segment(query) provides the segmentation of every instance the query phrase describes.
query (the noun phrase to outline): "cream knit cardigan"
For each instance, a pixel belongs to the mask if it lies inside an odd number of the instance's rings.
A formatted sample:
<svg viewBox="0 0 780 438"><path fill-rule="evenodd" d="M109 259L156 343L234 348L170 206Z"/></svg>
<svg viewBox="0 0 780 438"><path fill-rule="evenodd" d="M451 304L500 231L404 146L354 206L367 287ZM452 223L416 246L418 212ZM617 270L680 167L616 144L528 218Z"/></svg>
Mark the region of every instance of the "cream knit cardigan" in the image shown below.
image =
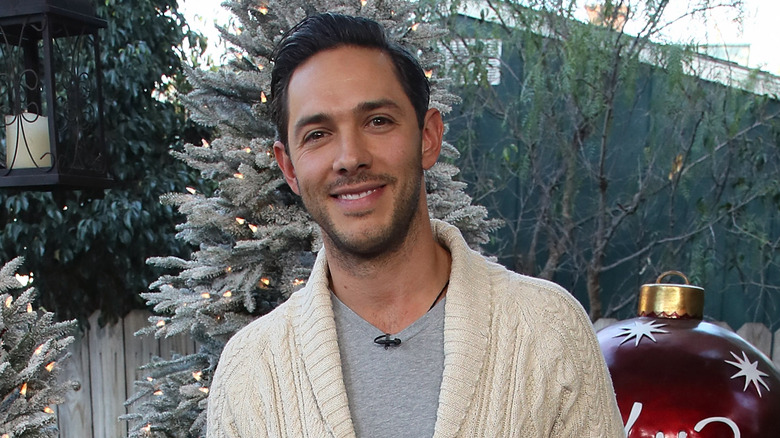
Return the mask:
<svg viewBox="0 0 780 438"><path fill-rule="evenodd" d="M612 386L591 325L581 306L564 290L555 284L513 273L470 250L456 228L435 220L432 226L437 237L452 253L452 269L445 307L444 349L445 359L434 437L553 437L604 438L625 437ZM324 253L320 251L308 284L276 309L245 327L230 340L220 359L208 399L208 438L296 437L355 437L344 386Z"/></svg>

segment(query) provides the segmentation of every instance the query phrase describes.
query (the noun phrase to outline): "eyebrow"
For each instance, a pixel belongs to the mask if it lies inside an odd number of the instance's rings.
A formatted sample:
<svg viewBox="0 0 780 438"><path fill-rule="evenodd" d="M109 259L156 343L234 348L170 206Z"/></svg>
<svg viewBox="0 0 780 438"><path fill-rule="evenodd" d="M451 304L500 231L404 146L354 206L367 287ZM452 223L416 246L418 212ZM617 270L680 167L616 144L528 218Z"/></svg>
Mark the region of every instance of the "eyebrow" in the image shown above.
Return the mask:
<svg viewBox="0 0 780 438"><path fill-rule="evenodd" d="M389 107L397 110L401 110L401 107L394 101L390 99L379 99L379 100L363 102L358 105L353 111L356 114L373 111L380 108Z"/></svg>
<svg viewBox="0 0 780 438"><path fill-rule="evenodd" d="M353 114L360 114L386 107L401 111L401 107L394 101L390 99L378 99L378 100L362 102L353 109ZM303 127L310 124L317 124L325 122L331 119L332 117L325 113L317 113L300 119L294 124L293 131L295 133Z"/></svg>
<svg viewBox="0 0 780 438"><path fill-rule="evenodd" d="M307 125L312 124L317 124L322 123L330 119L330 117L324 113L318 113L308 116L304 117L298 120L295 124L293 128L293 133L297 133L300 129Z"/></svg>

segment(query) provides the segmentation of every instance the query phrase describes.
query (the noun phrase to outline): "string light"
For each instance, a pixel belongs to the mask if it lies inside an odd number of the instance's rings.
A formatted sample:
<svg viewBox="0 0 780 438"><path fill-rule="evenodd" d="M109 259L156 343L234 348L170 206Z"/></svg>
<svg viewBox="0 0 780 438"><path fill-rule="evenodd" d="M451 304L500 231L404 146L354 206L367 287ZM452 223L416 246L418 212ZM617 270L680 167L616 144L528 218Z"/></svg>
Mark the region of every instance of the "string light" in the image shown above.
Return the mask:
<svg viewBox="0 0 780 438"><path fill-rule="evenodd" d="M197 193L197 190L195 188L191 187L186 187L186 189L189 193L193 194L193 195Z"/></svg>
<svg viewBox="0 0 780 438"><path fill-rule="evenodd" d="M147 376L147 381L152 382L153 382L154 379L150 376Z"/></svg>
<svg viewBox="0 0 780 438"><path fill-rule="evenodd" d="M252 153L252 149L249 147L247 147L243 150L247 153Z"/></svg>
<svg viewBox="0 0 780 438"><path fill-rule="evenodd" d="M265 103L267 102L267 98L266 94L262 91L261 92L261 103Z"/></svg>
<svg viewBox="0 0 780 438"><path fill-rule="evenodd" d="M415 23L411 26L411 30L413 31L417 31L418 28L420 23Z"/></svg>
<svg viewBox="0 0 780 438"><path fill-rule="evenodd" d="M27 286L30 282L30 277L29 275L25 275L15 274L15 277L18 282L23 286Z"/></svg>
<svg viewBox="0 0 780 438"><path fill-rule="evenodd" d="M202 387L198 389L205 394L208 394L209 392L209 388L205 387Z"/></svg>
<svg viewBox="0 0 780 438"><path fill-rule="evenodd" d="M193 377L196 381L200 381L202 376L202 371L196 371L192 373Z"/></svg>
<svg viewBox="0 0 780 438"><path fill-rule="evenodd" d="M148 424L140 429L146 433L150 433L151 431L151 425L149 422Z"/></svg>
<svg viewBox="0 0 780 438"><path fill-rule="evenodd" d="M248 226L253 233L257 232L258 228L257 226L252 224L248 224Z"/></svg>
<svg viewBox="0 0 780 438"><path fill-rule="evenodd" d="M21 395L26 396L26 394L28 386L27 382L24 382L20 390Z"/></svg>
<svg viewBox="0 0 780 438"><path fill-rule="evenodd" d="M68 206L66 205L64 206L63 207L63 211L67 211L68 210Z"/></svg>
<svg viewBox="0 0 780 438"><path fill-rule="evenodd" d="M202 139L202 147L206 148L210 148L210 144L206 139Z"/></svg>
<svg viewBox="0 0 780 438"><path fill-rule="evenodd" d="M361 7L365 7L367 3L367 0L361 0Z"/></svg>
<svg viewBox="0 0 780 438"><path fill-rule="evenodd" d="M232 292L230 290L226 291L223 295L223 297L228 298L232 297Z"/></svg>
<svg viewBox="0 0 780 438"><path fill-rule="evenodd" d="M202 293L201 296L202 298L209 299L211 298L211 295L210 294L206 292L207 293Z"/></svg>
<svg viewBox="0 0 780 438"><path fill-rule="evenodd" d="M1 438L10 438L10 435L6 433L4 434L0 437Z"/></svg>
<svg viewBox="0 0 780 438"><path fill-rule="evenodd" d="M51 362L45 366L45 368L48 372L52 372L53 369L55 365L55 362Z"/></svg>
<svg viewBox="0 0 780 438"><path fill-rule="evenodd" d="M433 69L430 69L425 71L425 77L429 79L432 77L433 73Z"/></svg>
<svg viewBox="0 0 780 438"><path fill-rule="evenodd" d="M153 395L158 396L164 395L163 394L162 390L157 390L155 391L154 391Z"/></svg>
<svg viewBox="0 0 780 438"><path fill-rule="evenodd" d="M233 176L238 179L244 179L244 175L241 173L235 173Z"/></svg>
<svg viewBox="0 0 780 438"><path fill-rule="evenodd" d="M31 303L28 303L26 309L27 313L32 313L33 311L33 309Z"/></svg>
<svg viewBox="0 0 780 438"><path fill-rule="evenodd" d="M225 270L226 273L228 273L232 272L232 267L230 266L228 266Z"/></svg>
<svg viewBox="0 0 780 438"><path fill-rule="evenodd" d="M257 9L261 14L266 15L269 11L268 7L264 6L262 6Z"/></svg>
<svg viewBox="0 0 780 438"><path fill-rule="evenodd" d="M35 355L39 355L42 351L45 344L41 344L35 349L33 354Z"/></svg>
<svg viewBox="0 0 780 438"><path fill-rule="evenodd" d="M161 327L165 326L166 322L162 319L158 321L156 325L157 327Z"/></svg>
<svg viewBox="0 0 780 438"><path fill-rule="evenodd" d="M264 277L260 279L260 283L261 283L265 286L269 286L270 284L270 279Z"/></svg>
<svg viewBox="0 0 780 438"><path fill-rule="evenodd" d="M53 414L54 412L52 408L48 406L47 406L43 409L43 411L48 414Z"/></svg>
<svg viewBox="0 0 780 438"><path fill-rule="evenodd" d="M9 296L6 298L5 305L8 308L10 308L13 301L13 300L12 296Z"/></svg>
<svg viewBox="0 0 780 438"><path fill-rule="evenodd" d="M305 280L301 279L294 279L292 284L294 285L292 286L298 286L305 283Z"/></svg>
<svg viewBox="0 0 780 438"><path fill-rule="evenodd" d="M236 219L235 219L238 224L242 225L246 222L244 218L240 217L236 217Z"/></svg>

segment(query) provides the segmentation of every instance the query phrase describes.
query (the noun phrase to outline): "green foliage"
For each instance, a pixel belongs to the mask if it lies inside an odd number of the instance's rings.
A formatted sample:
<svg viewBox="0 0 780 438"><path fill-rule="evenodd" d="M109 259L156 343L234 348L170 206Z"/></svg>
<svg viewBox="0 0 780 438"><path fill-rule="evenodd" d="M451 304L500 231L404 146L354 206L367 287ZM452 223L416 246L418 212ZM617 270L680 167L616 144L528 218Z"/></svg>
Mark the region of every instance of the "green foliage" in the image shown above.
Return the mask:
<svg viewBox="0 0 780 438"><path fill-rule="evenodd" d="M722 84L703 79L714 68L730 67L696 55L692 47L659 45L651 42L664 23L667 1L628 1L629 19L641 20L640 35L628 35L619 28L590 25L574 19L575 2L540 1L519 2L497 1L486 6L481 19L447 18L452 40L465 42L467 54L454 63L453 76L462 86L463 103L455 109L455 143L469 166L464 168L473 195L508 223L493 249L503 263L520 271L556 280L568 288L590 309L591 317L632 315L638 286L668 269L687 270L707 289L739 294L758 311L752 315L736 315L739 325L749 317L772 326L780 322L777 287L780 265L775 256L780 243L776 215L767 214L778 209L780 154L775 142L780 134L780 104L774 99L742 90L759 82L759 74L748 75L751 82ZM485 86L477 60L493 55L483 51L487 40L501 40L501 84ZM618 16L617 2L606 2L603 19L606 23ZM728 316L721 313L715 297L708 309L718 319ZM695 7L714 8L714 2L701 1Z"/></svg>
<svg viewBox="0 0 780 438"><path fill-rule="evenodd" d="M63 402L62 397L67 389L67 383L58 382L57 377L66 357L66 348L73 340L71 334L76 326L76 321L54 323L54 315L49 312L36 312L31 305L37 292L32 287L22 291L23 287L14 275L24 260L18 257L0 268L0 436L11 438L26 438L57 437L56 417L51 406Z"/></svg>
<svg viewBox="0 0 780 438"><path fill-rule="evenodd" d="M161 272L146 265L144 260L149 256L165 254L188 255L188 249L174 238L173 228L179 217L171 206L161 204L158 199L164 193L183 190L186 185L197 186L197 174L172 157L170 152L181 148L185 142L199 142L206 132L186 121L184 109L163 94L183 85L180 48L183 38L195 43L200 37L186 29L183 19L176 11L176 3L165 0L105 0L98 4L98 15L107 20L108 28L101 31L106 138L115 186L101 194L77 191L49 193L3 190L0 196L0 257L26 256L25 269L37 272L35 283L40 292L42 305L62 318L77 317L84 321L94 310L101 310L103 321L113 319L144 305L138 295Z"/></svg>

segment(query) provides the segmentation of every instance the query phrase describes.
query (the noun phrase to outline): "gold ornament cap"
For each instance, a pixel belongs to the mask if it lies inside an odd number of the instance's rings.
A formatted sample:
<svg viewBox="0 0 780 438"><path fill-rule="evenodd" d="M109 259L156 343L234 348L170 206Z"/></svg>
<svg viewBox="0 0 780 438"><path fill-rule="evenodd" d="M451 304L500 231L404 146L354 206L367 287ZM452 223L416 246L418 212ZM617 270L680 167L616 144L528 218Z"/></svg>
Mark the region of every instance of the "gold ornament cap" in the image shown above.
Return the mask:
<svg viewBox="0 0 780 438"><path fill-rule="evenodd" d="M661 274L657 279L655 284L643 284L640 290L638 306L638 315L661 318L686 319L702 319L704 303L704 289L690 284L688 278L682 273L678 271L668 271ZM675 275L680 277L685 281L684 285L678 284L662 283L663 278L671 275Z"/></svg>

